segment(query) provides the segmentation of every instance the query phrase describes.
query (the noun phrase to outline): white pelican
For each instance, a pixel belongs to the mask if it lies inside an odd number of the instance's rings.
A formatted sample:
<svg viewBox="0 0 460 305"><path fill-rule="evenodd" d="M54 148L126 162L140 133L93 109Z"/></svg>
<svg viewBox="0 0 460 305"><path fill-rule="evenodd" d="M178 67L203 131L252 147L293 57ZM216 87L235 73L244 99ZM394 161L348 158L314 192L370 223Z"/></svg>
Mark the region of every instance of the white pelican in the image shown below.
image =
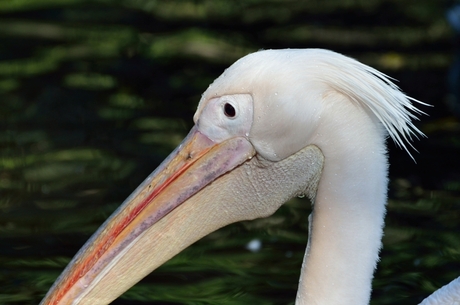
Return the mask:
<svg viewBox="0 0 460 305"><path fill-rule="evenodd" d="M412 135L422 134L410 121L420 112L411 102L419 102L404 95L384 74L357 61L330 51L315 49L301 50L269 50L253 53L237 61L209 86L200 101L194 120L196 125L182 143L126 200L79 251L45 297L41 304L108 304L160 265L200 238L221 227L234 222L269 216L290 198L305 194L315 203L310 219L309 239L302 268L296 304L369 304L371 283L380 248L387 195L387 174L388 166L385 142L388 133L399 146L405 148ZM447 286L424 304L444 298L459 301L459 280Z"/></svg>

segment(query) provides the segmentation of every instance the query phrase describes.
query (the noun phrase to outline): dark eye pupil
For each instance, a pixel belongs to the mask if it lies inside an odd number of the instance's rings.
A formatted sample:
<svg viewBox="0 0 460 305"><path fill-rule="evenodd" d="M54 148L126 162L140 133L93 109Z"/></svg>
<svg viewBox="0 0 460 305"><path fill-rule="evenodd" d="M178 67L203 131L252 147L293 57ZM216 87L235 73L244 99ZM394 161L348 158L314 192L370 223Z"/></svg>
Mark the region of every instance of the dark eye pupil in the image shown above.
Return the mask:
<svg viewBox="0 0 460 305"><path fill-rule="evenodd" d="M235 109L231 104L227 103L224 106L224 112L227 117L231 118L235 117L236 113L236 111Z"/></svg>

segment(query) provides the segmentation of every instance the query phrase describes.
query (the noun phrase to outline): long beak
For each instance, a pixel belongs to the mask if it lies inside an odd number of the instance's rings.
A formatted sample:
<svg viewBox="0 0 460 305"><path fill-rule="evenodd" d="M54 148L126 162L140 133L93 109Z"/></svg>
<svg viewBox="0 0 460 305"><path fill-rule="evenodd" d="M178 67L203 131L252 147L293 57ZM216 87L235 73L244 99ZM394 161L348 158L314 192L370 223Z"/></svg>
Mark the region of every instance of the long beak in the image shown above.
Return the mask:
<svg viewBox="0 0 460 305"><path fill-rule="evenodd" d="M234 137L220 143L215 143L197 130L193 128L183 142L125 201L91 238L76 255L55 283L40 304L108 304L161 264L201 237L224 225L214 225L209 228L203 225L187 229L195 232L189 232L179 229L187 221L184 213L176 212L183 206L189 204L185 211L194 214L191 198L218 178L255 156L255 150L246 138ZM153 255L153 249L160 246L166 248Z"/></svg>

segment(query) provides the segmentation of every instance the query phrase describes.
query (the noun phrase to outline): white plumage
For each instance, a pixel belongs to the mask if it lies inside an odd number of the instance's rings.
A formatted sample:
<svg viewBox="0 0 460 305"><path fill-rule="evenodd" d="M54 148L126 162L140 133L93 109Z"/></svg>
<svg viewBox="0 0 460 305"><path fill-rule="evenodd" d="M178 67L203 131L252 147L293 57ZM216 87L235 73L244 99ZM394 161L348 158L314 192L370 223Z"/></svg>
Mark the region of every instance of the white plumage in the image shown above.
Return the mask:
<svg viewBox="0 0 460 305"><path fill-rule="evenodd" d="M405 95L382 73L345 56L330 51L312 49L308 50L270 50L257 52L240 59L211 84L203 95L194 118L196 125L186 139L156 171L150 175L102 227L77 255L42 303L106 304L164 262L201 237L232 222L269 216L291 197L307 194L315 204L310 220L309 240L303 264L296 304L369 304L371 283L380 248L387 195L387 172L388 168L385 140L388 135L400 146L409 152L407 146L412 136L423 135L411 122L420 112L413 103L421 103ZM426 300L424 304L459 304L458 279Z"/></svg>

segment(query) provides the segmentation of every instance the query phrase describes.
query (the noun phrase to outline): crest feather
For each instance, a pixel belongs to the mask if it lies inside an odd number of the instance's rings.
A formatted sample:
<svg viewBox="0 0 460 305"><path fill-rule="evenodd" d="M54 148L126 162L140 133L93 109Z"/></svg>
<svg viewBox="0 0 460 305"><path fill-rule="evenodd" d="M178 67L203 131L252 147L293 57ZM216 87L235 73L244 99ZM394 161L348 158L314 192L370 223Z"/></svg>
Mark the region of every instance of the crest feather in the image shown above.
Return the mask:
<svg viewBox="0 0 460 305"><path fill-rule="evenodd" d="M426 106L430 105L408 96L402 92L389 76L371 67L361 63L351 58L343 56L335 52L327 51L317 64L336 73L323 73L319 76L333 88L338 91L348 96L354 101L367 108L378 118L388 132L390 136L397 145L404 150L413 158L409 150L407 145L414 149L411 143L413 137L426 136L413 124L412 120L419 120L417 115L426 114L415 106L414 103Z"/></svg>

